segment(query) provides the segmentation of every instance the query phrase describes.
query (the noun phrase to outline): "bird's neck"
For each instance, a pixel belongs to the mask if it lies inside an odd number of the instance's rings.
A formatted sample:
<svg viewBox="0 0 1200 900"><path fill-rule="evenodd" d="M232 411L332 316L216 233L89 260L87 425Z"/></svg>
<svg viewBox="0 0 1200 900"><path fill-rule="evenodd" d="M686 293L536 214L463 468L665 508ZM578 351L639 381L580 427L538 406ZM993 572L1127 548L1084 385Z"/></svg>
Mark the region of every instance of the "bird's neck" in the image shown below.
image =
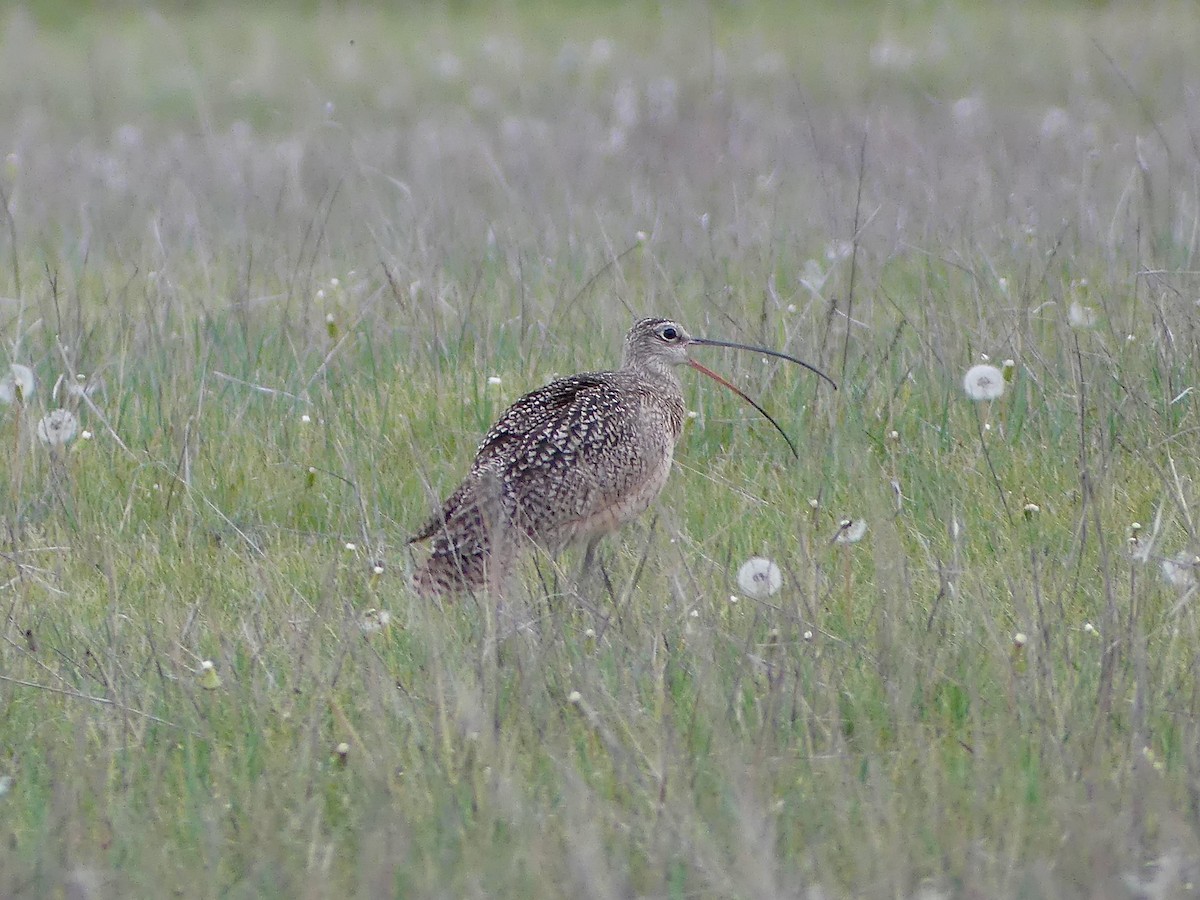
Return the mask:
<svg viewBox="0 0 1200 900"><path fill-rule="evenodd" d="M682 395L682 386L675 367L668 364L651 361L638 360L631 363L627 361L623 368L636 374L643 380L655 386L656 389L671 395Z"/></svg>

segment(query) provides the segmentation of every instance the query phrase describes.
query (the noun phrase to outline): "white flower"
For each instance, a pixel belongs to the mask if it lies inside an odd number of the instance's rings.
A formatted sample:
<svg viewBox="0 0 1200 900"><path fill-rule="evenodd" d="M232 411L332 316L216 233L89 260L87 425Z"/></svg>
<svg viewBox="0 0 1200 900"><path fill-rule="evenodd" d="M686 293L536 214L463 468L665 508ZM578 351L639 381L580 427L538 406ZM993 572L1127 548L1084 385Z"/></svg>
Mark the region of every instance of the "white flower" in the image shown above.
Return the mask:
<svg viewBox="0 0 1200 900"><path fill-rule="evenodd" d="M831 242L825 249L825 256L828 261L833 262L837 262L848 258L853 255L854 249L854 242L843 240Z"/></svg>
<svg viewBox="0 0 1200 900"><path fill-rule="evenodd" d="M865 519L860 518L858 519L845 519L841 521L838 532L834 539L836 543L843 544L853 544L859 542L863 537L867 530L867 524Z"/></svg>
<svg viewBox="0 0 1200 900"><path fill-rule="evenodd" d="M1077 301L1073 301L1068 310L1068 322L1071 327L1077 329L1088 329L1094 327L1098 320L1097 314L1093 308L1081 304Z"/></svg>
<svg viewBox="0 0 1200 900"><path fill-rule="evenodd" d="M737 575L737 582L740 589L744 594L754 599L764 599L777 593L782 585L782 574L777 565L771 560L761 557L753 557L745 562L740 568Z"/></svg>
<svg viewBox="0 0 1200 900"><path fill-rule="evenodd" d="M988 401L996 399L1003 395L1005 386L1002 372L994 366L987 364L980 364L972 367L967 371L963 381L964 390L970 399L976 401Z"/></svg>
<svg viewBox="0 0 1200 900"><path fill-rule="evenodd" d="M390 625L390 613L385 610L377 610L372 608L365 612L360 623L360 630L365 634L372 634L379 633L387 629Z"/></svg>
<svg viewBox="0 0 1200 900"><path fill-rule="evenodd" d="M496 375L488 376L488 385L502 385L502 378Z"/></svg>
<svg viewBox="0 0 1200 900"><path fill-rule="evenodd" d="M300 419L302 424L310 424L312 420L310 414L302 414Z"/></svg>
<svg viewBox="0 0 1200 900"><path fill-rule="evenodd" d="M59 408L51 411L38 422L36 429L37 436L42 443L52 447L59 447L64 445L74 438L78 429L78 421L75 415L68 410Z"/></svg>
<svg viewBox="0 0 1200 900"><path fill-rule="evenodd" d="M344 548L346 551L353 552L357 550L357 545L352 542L345 542Z"/></svg>
<svg viewBox="0 0 1200 900"><path fill-rule="evenodd" d="M217 690L221 685L221 680L215 668L214 663L210 660L203 660L200 666L199 679L199 683L202 688L206 690Z"/></svg>
<svg viewBox="0 0 1200 900"><path fill-rule="evenodd" d="M1182 551L1172 558L1164 558L1161 562L1161 570L1163 577L1169 584L1178 589L1185 590L1194 587L1197 582L1197 566L1200 561L1195 555L1186 551Z"/></svg>
<svg viewBox="0 0 1200 900"><path fill-rule="evenodd" d="M27 404L33 396L35 381L32 370L23 365L14 363L9 366L9 370L0 380L0 403L11 404L18 400Z"/></svg>
<svg viewBox="0 0 1200 900"><path fill-rule="evenodd" d="M959 99L952 106L952 114L955 119L961 122L964 122L973 118L982 111L984 105L982 99L974 96L967 96Z"/></svg>
<svg viewBox="0 0 1200 900"><path fill-rule="evenodd" d="M799 278L799 283L811 293L819 296L829 274L815 259L810 259L805 262L803 270Z"/></svg>

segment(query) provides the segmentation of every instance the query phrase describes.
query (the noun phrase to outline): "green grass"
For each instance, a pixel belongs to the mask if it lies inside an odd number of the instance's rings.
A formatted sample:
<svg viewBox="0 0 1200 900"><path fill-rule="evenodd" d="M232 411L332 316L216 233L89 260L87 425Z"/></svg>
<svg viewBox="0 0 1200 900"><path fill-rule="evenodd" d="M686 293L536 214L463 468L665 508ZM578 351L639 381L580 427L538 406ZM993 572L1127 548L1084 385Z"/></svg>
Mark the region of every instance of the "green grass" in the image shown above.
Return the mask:
<svg viewBox="0 0 1200 900"><path fill-rule="evenodd" d="M388 12L363 7L138 9L64 16L56 3L2 14L0 360L31 366L39 384L25 405L0 407L0 896L500 896L1186 896L1200 867L1196 666L1197 363L1197 20L1188 4L969 6L620 5L511 4L492 9L462 3ZM531 559L501 616L482 598L429 606L413 599L406 537L465 472L478 438L508 403L557 374L613 366L630 321L645 313L676 315L696 333L790 350L839 379L836 395L806 372L723 351L703 351L799 439L798 461L768 425L717 386L684 376L689 419L669 487L653 511L603 545L607 587L575 584L578 554ZM982 356L1015 363L1005 396L987 406L966 399L961 377ZM52 453L33 436L43 414L65 403L91 435ZM784 571L780 593L755 601L736 585L738 566L761 554ZM102 383L87 401L51 389L79 373ZM845 517L868 521L860 543L834 541ZM1072 327L1072 304L1094 310L1091 328ZM1184 585L1162 577L1181 553Z"/></svg>

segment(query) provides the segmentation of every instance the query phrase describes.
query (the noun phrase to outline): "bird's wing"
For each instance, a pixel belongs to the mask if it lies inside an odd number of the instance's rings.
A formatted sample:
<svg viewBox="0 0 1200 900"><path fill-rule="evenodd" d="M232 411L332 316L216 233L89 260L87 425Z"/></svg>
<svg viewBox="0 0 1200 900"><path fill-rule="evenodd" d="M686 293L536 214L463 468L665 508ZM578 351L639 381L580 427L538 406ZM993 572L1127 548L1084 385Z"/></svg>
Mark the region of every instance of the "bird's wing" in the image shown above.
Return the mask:
<svg viewBox="0 0 1200 900"><path fill-rule="evenodd" d="M497 467L505 469L517 458L522 463L564 425L579 417L582 412L610 400L614 390L604 373L586 373L558 379L539 389L523 396L512 404L486 434L478 447L470 475L407 542L414 543L429 539L446 528L447 522L453 520L470 497L475 483L482 472Z"/></svg>
<svg viewBox="0 0 1200 900"><path fill-rule="evenodd" d="M486 434L479 445L472 470L485 468L495 460L506 459L520 446L528 443L531 436L552 433L578 419L583 410L608 400L615 391L605 373L587 373L558 379L543 387L525 395L512 404Z"/></svg>

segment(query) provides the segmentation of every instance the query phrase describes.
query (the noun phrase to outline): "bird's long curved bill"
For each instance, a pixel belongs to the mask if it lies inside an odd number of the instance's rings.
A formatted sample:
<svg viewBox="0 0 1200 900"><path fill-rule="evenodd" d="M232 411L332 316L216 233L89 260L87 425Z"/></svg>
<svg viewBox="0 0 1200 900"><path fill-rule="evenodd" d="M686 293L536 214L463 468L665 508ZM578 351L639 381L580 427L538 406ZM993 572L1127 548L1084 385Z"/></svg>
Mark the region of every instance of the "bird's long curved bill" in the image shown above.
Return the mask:
<svg viewBox="0 0 1200 900"><path fill-rule="evenodd" d="M817 375L837 390L838 386L836 382L821 370L799 359L784 353L756 346L705 338L692 338L690 343L702 345L716 346L749 351L786 360L805 368Z"/></svg>
<svg viewBox="0 0 1200 900"><path fill-rule="evenodd" d="M688 364L693 368L706 375L729 389L748 403L767 419L786 441L794 456L798 459L799 455L797 448L791 439L771 415L745 393L721 376L694 360L689 358Z"/></svg>
<svg viewBox="0 0 1200 900"><path fill-rule="evenodd" d="M750 351L787 360L811 371L827 382L837 391L838 386L828 375L808 363L784 353L755 346L704 338L693 338L690 343L702 345L716 346ZM770 422L785 440L795 457L799 458L797 447L778 423L758 404L746 394L721 376L691 358L687 364L728 388L748 403Z"/></svg>

